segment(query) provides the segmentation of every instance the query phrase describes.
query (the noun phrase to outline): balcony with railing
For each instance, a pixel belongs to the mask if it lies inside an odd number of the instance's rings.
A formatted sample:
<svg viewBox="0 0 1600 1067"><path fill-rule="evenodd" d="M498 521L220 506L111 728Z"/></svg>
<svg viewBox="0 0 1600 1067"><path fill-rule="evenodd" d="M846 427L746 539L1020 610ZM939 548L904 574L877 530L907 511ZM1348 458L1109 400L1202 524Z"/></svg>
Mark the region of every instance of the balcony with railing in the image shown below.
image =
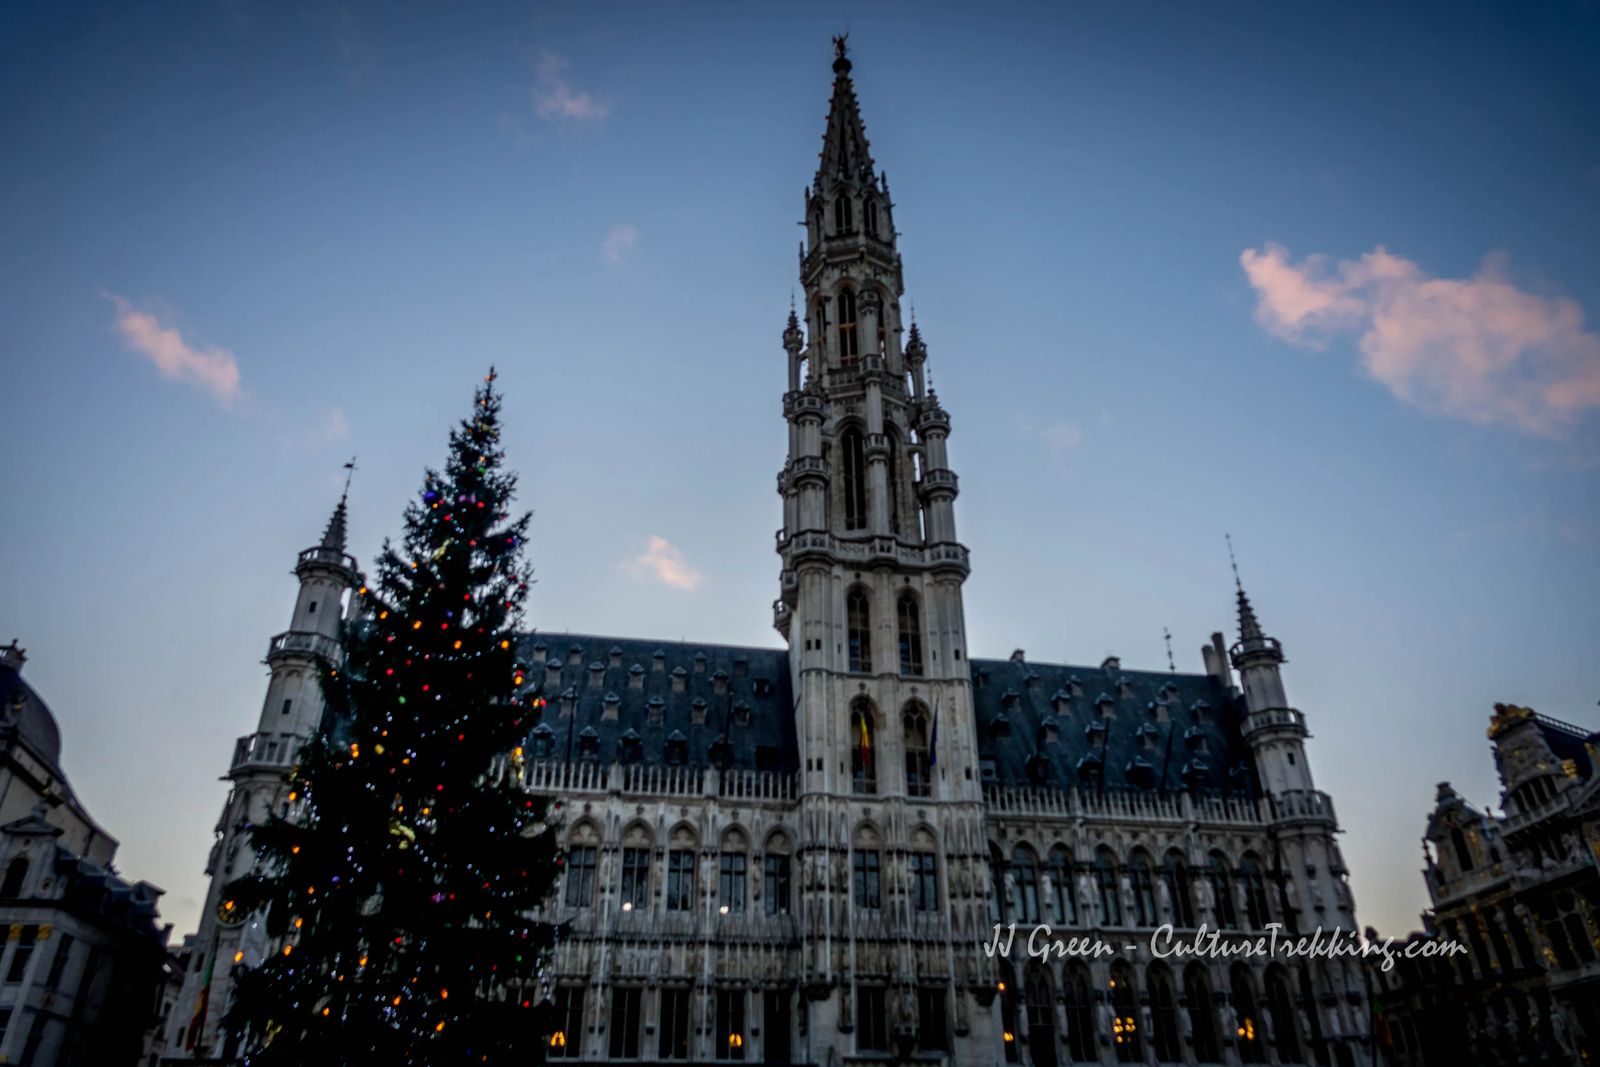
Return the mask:
<svg viewBox="0 0 1600 1067"><path fill-rule="evenodd" d="M947 469L933 469L925 471L917 484L918 493L925 495L937 491L944 491L954 496L958 491L958 479L956 473Z"/></svg>
<svg viewBox="0 0 1600 1067"><path fill-rule="evenodd" d="M744 768L725 769L653 763L602 763L592 760L573 761L540 759L525 762L520 770L523 787L534 793L609 793L627 796L721 797L755 801L792 801L796 795L796 780L793 774Z"/></svg>
<svg viewBox="0 0 1600 1067"><path fill-rule="evenodd" d="M1337 820L1332 799L1327 793L1316 790L1287 790L1269 797L1275 820L1310 820L1336 824Z"/></svg>
<svg viewBox="0 0 1600 1067"><path fill-rule="evenodd" d="M292 734L260 732L238 738L230 766L230 772L261 769L282 770L292 766L298 753L302 738Z"/></svg>
<svg viewBox="0 0 1600 1067"><path fill-rule="evenodd" d="M1086 792L1076 788L1056 789L1034 786L1004 786L991 783L982 787L988 815L1073 819L1086 818L1164 824L1182 824L1194 821L1245 826L1260 826L1263 820L1258 802L1243 798L1208 797L1182 793L1172 796L1120 790L1102 793Z"/></svg>
<svg viewBox="0 0 1600 1067"><path fill-rule="evenodd" d="M1297 733L1301 736L1308 736L1304 714L1297 709L1289 708L1268 708L1252 712L1246 717L1242 725L1243 736L1247 739L1266 731L1281 730Z"/></svg>
<svg viewBox="0 0 1600 1067"><path fill-rule="evenodd" d="M344 658L343 646L338 640L319 633L307 631L289 631L273 636L269 642L269 648L265 658L269 663L278 657L288 655L309 655L318 657L332 664L341 664Z"/></svg>
<svg viewBox="0 0 1600 1067"><path fill-rule="evenodd" d="M342 569L355 573L359 568L354 557L339 549L319 545L299 552L298 566L323 566Z"/></svg>

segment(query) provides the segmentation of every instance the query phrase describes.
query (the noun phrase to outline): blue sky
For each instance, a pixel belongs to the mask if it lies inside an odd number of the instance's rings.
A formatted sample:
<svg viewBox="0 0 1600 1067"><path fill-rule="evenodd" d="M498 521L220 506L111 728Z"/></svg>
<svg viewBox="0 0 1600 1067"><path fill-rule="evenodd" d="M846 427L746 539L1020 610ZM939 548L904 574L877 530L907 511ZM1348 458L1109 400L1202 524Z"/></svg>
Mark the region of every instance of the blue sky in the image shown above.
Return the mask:
<svg viewBox="0 0 1600 1067"><path fill-rule="evenodd" d="M973 552L966 611L975 654L1164 667L1163 627L1188 671L1211 630L1233 626L1226 531L1264 624L1287 645L1290 698L1309 715L1317 782L1337 798L1362 921L1402 933L1424 904L1418 842L1437 781L1448 779L1478 804L1498 803L1484 727L1493 701L1512 700L1595 729L1600 688L1600 327L1600 122L1600 15L1592 4L1393 6L1117 4L941 8L922 5L297 5L236 2L210 6L7 5L0 17L0 495L0 635L29 647L28 675L62 721L66 768L89 807L123 842L121 869L167 888L166 917L192 928L233 738L253 730L264 688L264 642L288 621L294 553L318 536L353 452L352 549L370 560L490 362L503 374L510 455L534 514L532 623L544 629L771 644L777 472L784 455L782 326L796 281L801 193L815 166L831 80L829 35L848 29L868 135L895 197L908 288L953 427L960 533Z"/></svg>

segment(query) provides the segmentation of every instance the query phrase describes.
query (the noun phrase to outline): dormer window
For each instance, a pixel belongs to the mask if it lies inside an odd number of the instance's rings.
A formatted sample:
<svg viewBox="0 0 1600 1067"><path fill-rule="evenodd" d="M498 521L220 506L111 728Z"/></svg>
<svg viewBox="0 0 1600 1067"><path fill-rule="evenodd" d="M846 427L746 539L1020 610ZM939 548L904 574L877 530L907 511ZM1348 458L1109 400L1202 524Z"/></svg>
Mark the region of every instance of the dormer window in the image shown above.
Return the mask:
<svg viewBox="0 0 1600 1067"><path fill-rule="evenodd" d="M681 731L675 730L667 738L665 749L665 756L667 764L675 766L685 764L687 757L687 739Z"/></svg>
<svg viewBox="0 0 1600 1067"><path fill-rule="evenodd" d="M630 728L622 736L619 742L619 756L622 762L628 763L637 762L642 758L642 739L636 730Z"/></svg>
<svg viewBox="0 0 1600 1067"><path fill-rule="evenodd" d="M579 735L579 756L585 760L596 760L598 756L599 735L593 726L587 726Z"/></svg>

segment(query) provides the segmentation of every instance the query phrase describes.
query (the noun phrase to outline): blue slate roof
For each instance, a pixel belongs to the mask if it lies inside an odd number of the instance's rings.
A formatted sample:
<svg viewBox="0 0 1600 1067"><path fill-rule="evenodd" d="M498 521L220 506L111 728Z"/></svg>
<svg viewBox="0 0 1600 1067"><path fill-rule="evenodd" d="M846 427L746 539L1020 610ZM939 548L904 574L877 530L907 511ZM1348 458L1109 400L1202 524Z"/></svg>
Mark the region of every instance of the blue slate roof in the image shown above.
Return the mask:
<svg viewBox="0 0 1600 1067"><path fill-rule="evenodd" d="M531 739L534 758L662 763L795 772L799 767L787 650L584 635L526 634L519 647L529 686L547 701ZM1257 794L1254 765L1238 731L1242 709L1211 676L1041 664L1008 660L972 660L973 690L984 779L1002 784L1173 792L1182 790Z"/></svg>
<svg viewBox="0 0 1600 1067"><path fill-rule="evenodd" d="M615 760L772 770L793 774L799 767L787 650L584 635L535 633L524 636L519 647L529 684L548 702L534 731L532 755L540 757L542 742L549 758L579 760L588 754L604 763ZM572 702L573 716L562 715L564 696ZM728 747L725 754L712 751L721 739Z"/></svg>
<svg viewBox="0 0 1600 1067"><path fill-rule="evenodd" d="M985 779L1005 786L1032 785L1167 792L1183 791L1258 795L1253 758L1239 733L1243 707L1210 675L1125 670L1118 666L1091 667L1033 663L1026 660L971 660L980 755Z"/></svg>

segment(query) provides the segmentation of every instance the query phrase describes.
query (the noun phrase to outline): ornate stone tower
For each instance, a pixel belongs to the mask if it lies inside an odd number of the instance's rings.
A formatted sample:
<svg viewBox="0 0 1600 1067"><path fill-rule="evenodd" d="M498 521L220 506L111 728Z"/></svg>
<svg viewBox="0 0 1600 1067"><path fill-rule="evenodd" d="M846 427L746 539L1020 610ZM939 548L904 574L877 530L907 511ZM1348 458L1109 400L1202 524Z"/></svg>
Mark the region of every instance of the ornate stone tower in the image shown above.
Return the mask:
<svg viewBox="0 0 1600 1067"><path fill-rule="evenodd" d="M927 349L914 324L902 345L902 270L886 177L874 171L842 38L836 40L835 78L819 168L804 198L807 239L800 256L805 328L793 310L782 338L788 357L788 458L778 478L785 519L776 541L783 567L774 623L789 643L800 762L801 914L809 1049L816 1063L834 1046L864 1054L915 1045L919 1031L944 1032L947 1017L958 1042L971 1035L993 1050L988 1010L978 1011L973 993L993 995L976 947L986 909L983 825L962 594L969 568L967 551L956 539L953 504L958 488L945 448L951 421L924 379Z"/></svg>
<svg viewBox="0 0 1600 1067"><path fill-rule="evenodd" d="M1304 744L1309 735L1303 713L1289 705L1280 667L1286 661L1280 641L1265 634L1241 585L1237 589L1240 640L1230 648L1230 660L1238 673L1246 708L1241 734L1252 750L1261 788L1266 800L1269 832L1277 855L1275 864L1280 915L1288 932L1341 931L1346 940L1358 933L1345 862L1334 835L1340 832L1331 796L1315 788ZM1369 1033L1364 988L1358 967L1347 956L1302 969L1300 998L1317 1009L1309 1031L1321 1039L1363 1037ZM1241 912L1249 903L1241 898Z"/></svg>
<svg viewBox="0 0 1600 1067"><path fill-rule="evenodd" d="M356 561L346 551L347 498L342 495L318 544L300 552L293 572L301 583L288 630L270 639L265 661L270 673L257 731L237 740L227 777L233 786L216 829L217 837L205 869L211 880L195 939L195 967L185 977L183 993L168 1025L166 1060L207 1059L223 1052L219 1021L229 1002L229 974L235 961L248 957L252 963L261 949L224 893L227 884L250 871L254 857L247 838L250 826L287 807L285 777L305 739L320 725L323 708L320 676L342 658L340 636L348 592L359 582Z"/></svg>

